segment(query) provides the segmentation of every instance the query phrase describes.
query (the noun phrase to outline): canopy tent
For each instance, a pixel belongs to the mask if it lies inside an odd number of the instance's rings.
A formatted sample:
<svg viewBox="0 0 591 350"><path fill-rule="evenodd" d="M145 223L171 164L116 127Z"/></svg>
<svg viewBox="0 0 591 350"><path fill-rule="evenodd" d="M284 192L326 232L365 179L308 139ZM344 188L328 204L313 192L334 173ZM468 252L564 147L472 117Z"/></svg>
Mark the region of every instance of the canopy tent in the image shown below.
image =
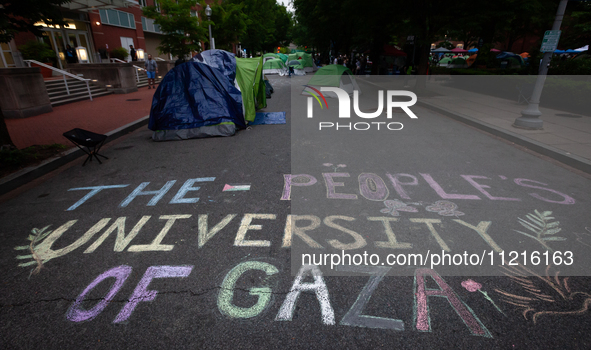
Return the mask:
<svg viewBox="0 0 591 350"><path fill-rule="evenodd" d="M286 63L288 59L288 55L281 53L276 54L278 55L281 60L285 63Z"/></svg>
<svg viewBox="0 0 591 350"><path fill-rule="evenodd" d="M233 82L234 82L236 75L236 62L234 54L223 50L214 49L212 50L207 50L197 54L192 58L193 61L203 63L210 66L218 69L225 75Z"/></svg>
<svg viewBox="0 0 591 350"><path fill-rule="evenodd" d="M242 96L245 120L249 122L253 122L256 115L256 109L260 109L266 107L265 86L262 72L263 68L262 57L256 58L236 58L236 64L237 68L236 73L236 82L240 89Z"/></svg>
<svg viewBox="0 0 591 350"><path fill-rule="evenodd" d="M152 138L156 141L175 140L216 136L233 136L237 130L246 126L242 107L243 100L240 92L221 70L207 64L191 61L176 67L169 71L159 85L153 97L150 114L149 129L154 131Z"/></svg>
<svg viewBox="0 0 591 350"><path fill-rule="evenodd" d="M456 53L466 53L469 51L459 48L455 48L451 50L451 52Z"/></svg>
<svg viewBox="0 0 591 350"><path fill-rule="evenodd" d="M351 95L355 89L361 94L361 91L350 69L341 65L333 65L335 64L325 66L319 69L310 80L301 94L313 94L317 95L317 92L313 89L320 90L320 87L339 87ZM321 92L325 96L335 98L337 97L335 93L331 92Z"/></svg>
<svg viewBox="0 0 591 350"><path fill-rule="evenodd" d="M266 61L263 65L263 74L267 75L268 74L278 74L282 76L288 73L288 69L285 65L281 59L275 58L277 59L271 59Z"/></svg>
<svg viewBox="0 0 591 350"><path fill-rule="evenodd" d="M277 54L273 53L267 53L262 56L263 58L263 63L271 59L279 59L279 56Z"/></svg>
<svg viewBox="0 0 591 350"><path fill-rule="evenodd" d="M489 50L491 51L489 52L500 52L502 51L494 48L493 48Z"/></svg>
<svg viewBox="0 0 591 350"><path fill-rule="evenodd" d="M566 52L563 50L556 50L555 49L554 54L562 54Z"/></svg>
<svg viewBox="0 0 591 350"><path fill-rule="evenodd" d="M568 49L564 52L567 53L578 53L578 52L572 49Z"/></svg>
<svg viewBox="0 0 591 350"><path fill-rule="evenodd" d="M405 52L399 49L394 46L385 44L383 47L383 51L382 55L385 56L394 56L398 57L399 56L406 57L407 55Z"/></svg>
<svg viewBox="0 0 591 350"><path fill-rule="evenodd" d="M433 50L431 50L431 52L438 53L447 53L452 51L450 50L449 50L443 47L438 48Z"/></svg>
<svg viewBox="0 0 591 350"><path fill-rule="evenodd" d="M530 58L530 54L528 52L524 52L519 55L524 59L528 58L529 56Z"/></svg>
<svg viewBox="0 0 591 350"><path fill-rule="evenodd" d="M474 53L478 52L478 48L471 48L473 49L469 49L468 52L469 53Z"/></svg>
<svg viewBox="0 0 591 350"><path fill-rule="evenodd" d="M582 52L590 50L589 49L589 45L588 45L575 49L573 50L577 52Z"/></svg>

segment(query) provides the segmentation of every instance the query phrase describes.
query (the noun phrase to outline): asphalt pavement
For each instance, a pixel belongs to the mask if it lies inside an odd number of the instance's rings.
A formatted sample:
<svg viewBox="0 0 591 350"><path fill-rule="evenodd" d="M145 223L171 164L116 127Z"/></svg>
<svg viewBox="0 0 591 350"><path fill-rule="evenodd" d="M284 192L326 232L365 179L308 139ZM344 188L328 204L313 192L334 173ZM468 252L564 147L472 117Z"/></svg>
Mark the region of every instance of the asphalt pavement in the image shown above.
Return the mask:
<svg viewBox="0 0 591 350"><path fill-rule="evenodd" d="M590 278L586 277L591 241L589 214L591 187L589 177L417 105L411 108L418 120L396 111L391 119L404 124L403 130L318 130L318 123L332 116L323 112L336 110L338 100L331 99L311 118L304 117L308 99L299 92L306 80L270 77L275 91L265 111L286 111L287 124L253 126L232 137L153 143L150 131L143 127L102 150L108 161L81 166L80 161L0 205L0 334L0 348L96 349L281 348L315 349L436 348L584 349L591 347ZM293 263L300 251L314 254L337 253L343 250L352 254L371 250L383 253L476 253L496 258L494 266L470 271L427 265L354 270L359 276L334 276L328 267L304 269ZM363 112L375 109L372 98L378 90L361 81ZM542 262L532 267L532 252L538 252ZM506 266L499 266L500 252L505 251ZM508 265L515 251L519 265ZM370 122L354 117L351 122Z"/></svg>

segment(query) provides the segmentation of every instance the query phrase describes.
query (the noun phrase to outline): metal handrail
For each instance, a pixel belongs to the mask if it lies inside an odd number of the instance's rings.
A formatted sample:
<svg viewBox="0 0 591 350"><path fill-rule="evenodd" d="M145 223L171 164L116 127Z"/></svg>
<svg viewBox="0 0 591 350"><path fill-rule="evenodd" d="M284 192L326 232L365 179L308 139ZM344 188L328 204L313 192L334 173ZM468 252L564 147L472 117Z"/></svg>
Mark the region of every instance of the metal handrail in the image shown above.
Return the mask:
<svg viewBox="0 0 591 350"><path fill-rule="evenodd" d="M136 75L136 79L139 84L139 76L138 71L142 70L145 71L145 69L138 66L132 64L133 67L136 68L136 72L135 70ZM119 62L124 63L130 63L128 62L120 59L114 58L110 58L110 60Z"/></svg>
<svg viewBox="0 0 591 350"><path fill-rule="evenodd" d="M31 63L47 68L62 74L67 93L70 96L70 92L67 81L66 76L82 81L86 83L87 90L89 94L89 97L91 101L93 100L91 92L89 85L89 82L91 79L82 78L78 76L61 69L56 68L40 62L35 60L22 60L30 67L31 67Z"/></svg>
<svg viewBox="0 0 591 350"><path fill-rule="evenodd" d="M159 57L154 57L155 60L162 61L167 61Z"/></svg>

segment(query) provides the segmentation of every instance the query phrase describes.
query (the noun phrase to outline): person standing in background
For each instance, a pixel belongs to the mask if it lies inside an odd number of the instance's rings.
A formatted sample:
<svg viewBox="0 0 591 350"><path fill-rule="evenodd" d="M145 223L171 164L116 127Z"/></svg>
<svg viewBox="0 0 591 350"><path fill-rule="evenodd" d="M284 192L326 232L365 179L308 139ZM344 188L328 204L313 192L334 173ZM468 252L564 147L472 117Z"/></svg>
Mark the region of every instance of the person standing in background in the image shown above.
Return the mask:
<svg viewBox="0 0 591 350"><path fill-rule="evenodd" d="M131 60L133 61L137 61L137 54L136 50L135 50L133 45L130 45L130 52Z"/></svg>
<svg viewBox="0 0 591 350"><path fill-rule="evenodd" d="M155 77L158 72L158 68L157 63L153 58L152 60L152 55L149 54L147 59L144 64L146 71L148 79L148 89L155 88L154 85Z"/></svg>

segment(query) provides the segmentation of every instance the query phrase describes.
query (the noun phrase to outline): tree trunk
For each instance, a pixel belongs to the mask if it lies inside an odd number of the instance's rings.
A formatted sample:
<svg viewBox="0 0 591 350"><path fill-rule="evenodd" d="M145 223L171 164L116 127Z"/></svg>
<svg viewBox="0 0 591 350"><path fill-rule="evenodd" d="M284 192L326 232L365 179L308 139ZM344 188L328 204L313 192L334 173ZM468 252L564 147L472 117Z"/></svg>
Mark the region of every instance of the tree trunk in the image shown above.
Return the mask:
<svg viewBox="0 0 591 350"><path fill-rule="evenodd" d="M7 128L1 108L0 109L0 146L9 145L13 147L14 147L14 145L13 141L12 141Z"/></svg>

